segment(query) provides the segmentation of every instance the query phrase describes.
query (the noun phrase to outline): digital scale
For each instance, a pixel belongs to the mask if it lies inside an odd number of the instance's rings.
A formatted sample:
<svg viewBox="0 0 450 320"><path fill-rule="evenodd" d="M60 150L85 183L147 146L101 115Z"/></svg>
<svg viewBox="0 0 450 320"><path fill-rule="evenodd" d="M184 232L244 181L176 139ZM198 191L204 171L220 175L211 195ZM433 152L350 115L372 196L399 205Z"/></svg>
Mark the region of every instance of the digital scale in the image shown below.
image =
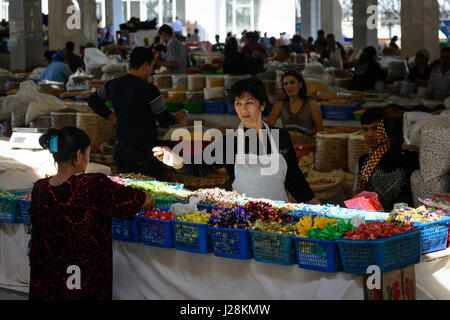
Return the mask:
<svg viewBox="0 0 450 320"><path fill-rule="evenodd" d="M12 130L12 135L9 141L9 147L12 149L32 149L36 150L39 149L43 149L39 143L39 139L46 130L41 128L23 128L14 127Z"/></svg>

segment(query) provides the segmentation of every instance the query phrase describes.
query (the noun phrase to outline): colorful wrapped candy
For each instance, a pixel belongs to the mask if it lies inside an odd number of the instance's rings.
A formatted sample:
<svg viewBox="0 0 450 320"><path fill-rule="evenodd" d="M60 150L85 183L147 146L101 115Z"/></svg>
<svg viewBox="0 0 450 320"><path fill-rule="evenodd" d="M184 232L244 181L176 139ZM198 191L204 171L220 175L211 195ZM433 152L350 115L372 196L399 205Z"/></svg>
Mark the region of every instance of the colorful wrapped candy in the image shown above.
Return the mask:
<svg viewBox="0 0 450 320"><path fill-rule="evenodd" d="M172 220L176 218L177 217L170 212L163 211L158 209L154 210L148 209L142 217L156 219L161 220L165 220L167 221Z"/></svg>
<svg viewBox="0 0 450 320"><path fill-rule="evenodd" d="M208 224L211 214L209 214L202 212L198 211L198 212L183 215L176 218L177 221L192 223L201 224Z"/></svg>
<svg viewBox="0 0 450 320"><path fill-rule="evenodd" d="M258 202L251 201L246 203L243 207L246 213L250 213L254 215L256 219L260 219L263 221L268 220L282 222L290 222L294 219L291 215L286 215L283 210L274 208L273 206L267 203L262 201Z"/></svg>
<svg viewBox="0 0 450 320"><path fill-rule="evenodd" d="M15 195L11 193L6 191L0 190L0 197L9 197L16 198L16 195Z"/></svg>
<svg viewBox="0 0 450 320"><path fill-rule="evenodd" d="M291 224L277 222L275 221L257 219L251 226L251 229L257 231L261 231L270 233L285 234L293 234L295 231L295 226Z"/></svg>
<svg viewBox="0 0 450 320"><path fill-rule="evenodd" d="M243 208L238 208L234 209L213 210L208 224L209 226L221 228L242 229L248 229L252 221L254 221L254 216L250 213L246 213Z"/></svg>
<svg viewBox="0 0 450 320"><path fill-rule="evenodd" d="M425 206L422 206L418 208L404 208L393 210L390 215L386 220L386 222L408 224L416 222L422 224L442 220L442 218L440 215L433 211L425 208Z"/></svg>
<svg viewBox="0 0 450 320"><path fill-rule="evenodd" d="M362 224L354 230L348 231L344 234L344 238L348 239L357 240L375 240L379 239L386 238L414 230L412 224L405 226L398 224L383 222L376 221L374 222L369 222L365 224Z"/></svg>

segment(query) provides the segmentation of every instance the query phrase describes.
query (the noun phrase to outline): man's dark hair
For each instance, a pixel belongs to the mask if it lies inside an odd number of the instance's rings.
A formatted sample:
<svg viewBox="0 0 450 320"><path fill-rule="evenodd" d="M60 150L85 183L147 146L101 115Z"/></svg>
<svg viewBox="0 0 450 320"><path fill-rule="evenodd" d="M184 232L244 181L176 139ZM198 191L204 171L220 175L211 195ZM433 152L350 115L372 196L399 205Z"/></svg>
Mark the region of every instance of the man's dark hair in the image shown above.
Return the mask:
<svg viewBox="0 0 450 320"><path fill-rule="evenodd" d="M300 44L302 41L302 39L300 35L294 35L292 41L293 43Z"/></svg>
<svg viewBox="0 0 450 320"><path fill-rule="evenodd" d="M263 81L257 78L249 78L251 79L246 79L238 81L232 86L231 91L231 102L234 106L235 99L242 96L245 93L247 93L257 100L258 100L261 105L265 104L266 107L270 107L271 105L269 101Z"/></svg>
<svg viewBox="0 0 450 320"><path fill-rule="evenodd" d="M308 41L311 42L315 41L314 40L313 37L308 37Z"/></svg>
<svg viewBox="0 0 450 320"><path fill-rule="evenodd" d="M199 33L199 29L196 28L194 31L196 34Z"/></svg>
<svg viewBox="0 0 450 320"><path fill-rule="evenodd" d="M66 43L66 48L68 52L73 52L75 48L75 46L74 42L70 41Z"/></svg>
<svg viewBox="0 0 450 320"><path fill-rule="evenodd" d="M327 39L328 38L332 37L335 38L335 35L331 33L327 35Z"/></svg>
<svg viewBox="0 0 450 320"><path fill-rule="evenodd" d="M47 59L47 60L51 62L52 60L53 55L57 52L56 51L52 51L48 50L44 53L44 55Z"/></svg>
<svg viewBox="0 0 450 320"><path fill-rule="evenodd" d="M320 35L324 36L325 34L324 30L319 30L318 33L318 35Z"/></svg>
<svg viewBox="0 0 450 320"><path fill-rule="evenodd" d="M382 120L384 116L385 112L383 108L379 107L374 107L376 108L371 108L366 110L362 115L360 119L361 125L369 125L377 122Z"/></svg>
<svg viewBox="0 0 450 320"><path fill-rule="evenodd" d="M158 33L160 34L165 33L169 35L173 35L173 28L166 24L164 24L159 28Z"/></svg>
<svg viewBox="0 0 450 320"><path fill-rule="evenodd" d="M151 50L144 47L136 47L132 52L130 56L130 69L134 69L136 70L138 69L145 63L151 64L154 60L154 56Z"/></svg>
<svg viewBox="0 0 450 320"><path fill-rule="evenodd" d="M126 43L125 39L121 38L120 40L119 38L118 45L122 45L126 44Z"/></svg>

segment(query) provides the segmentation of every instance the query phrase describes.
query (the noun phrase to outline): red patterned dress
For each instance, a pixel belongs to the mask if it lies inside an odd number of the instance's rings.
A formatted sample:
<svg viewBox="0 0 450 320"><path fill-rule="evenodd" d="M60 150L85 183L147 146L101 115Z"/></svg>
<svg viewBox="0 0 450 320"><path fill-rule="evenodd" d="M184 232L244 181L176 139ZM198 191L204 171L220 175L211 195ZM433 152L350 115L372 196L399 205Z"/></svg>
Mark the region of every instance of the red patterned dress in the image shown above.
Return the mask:
<svg viewBox="0 0 450 320"><path fill-rule="evenodd" d="M29 212L32 228L30 259L30 285L29 298L35 300L112 300L112 250L111 217L123 220L132 220L145 202L145 193L141 191L120 185L112 181L106 176L102 174L80 174L71 176L66 182L59 186L55 187L50 186L48 178L37 181L32 192L32 202ZM69 279L75 272L66 270L72 265L79 266L81 289L69 289L67 285L73 278Z"/></svg>

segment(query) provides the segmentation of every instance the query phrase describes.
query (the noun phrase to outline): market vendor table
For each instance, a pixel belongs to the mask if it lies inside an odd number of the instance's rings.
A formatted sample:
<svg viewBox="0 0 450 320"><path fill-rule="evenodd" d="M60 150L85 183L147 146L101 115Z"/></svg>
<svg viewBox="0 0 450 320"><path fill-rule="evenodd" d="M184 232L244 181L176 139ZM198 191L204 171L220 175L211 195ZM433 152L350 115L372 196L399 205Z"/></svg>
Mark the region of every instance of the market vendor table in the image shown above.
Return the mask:
<svg viewBox="0 0 450 320"><path fill-rule="evenodd" d="M325 273L300 269L297 265L281 266L257 262L253 260L238 260L215 257L213 254L203 255L171 249L164 249L137 244L113 241L114 272L113 295L114 299L167 299L232 300L241 299L250 300L265 299L269 300L334 299L363 299L362 281L360 276L343 273ZM13 291L27 293L29 280L28 258L26 253L29 236L25 232L24 225L0 223L0 288L5 288ZM417 299L450 299L450 252L440 253L441 257L416 265Z"/></svg>

